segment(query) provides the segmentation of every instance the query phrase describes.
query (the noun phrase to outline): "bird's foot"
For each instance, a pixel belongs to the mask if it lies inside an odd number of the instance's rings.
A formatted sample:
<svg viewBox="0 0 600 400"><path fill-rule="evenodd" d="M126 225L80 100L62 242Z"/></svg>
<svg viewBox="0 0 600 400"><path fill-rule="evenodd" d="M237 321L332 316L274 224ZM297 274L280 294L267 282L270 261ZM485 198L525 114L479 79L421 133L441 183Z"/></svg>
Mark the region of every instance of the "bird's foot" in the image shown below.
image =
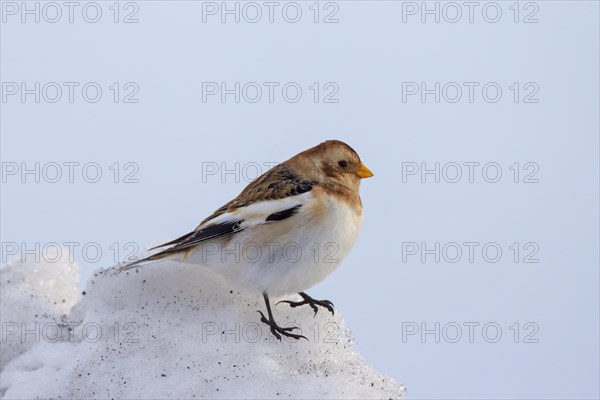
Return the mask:
<svg viewBox="0 0 600 400"><path fill-rule="evenodd" d="M334 306L332 302L328 300L316 300L305 293L301 292L299 294L303 299L303 301L299 301L295 302L287 300L280 301L276 304L282 303L286 303L290 305L290 307L296 307L304 305L308 305L312 308L314 312L315 317L318 311L318 306L324 307L334 315Z"/></svg>
<svg viewBox="0 0 600 400"><path fill-rule="evenodd" d="M301 338L308 340L305 336L299 334L295 334L290 331L301 328L297 327L287 327L285 328L278 326L276 322L272 319L267 319L263 313L259 310L256 311L261 315L261 321L270 327L271 332L275 337L281 341L281 335L299 340Z"/></svg>

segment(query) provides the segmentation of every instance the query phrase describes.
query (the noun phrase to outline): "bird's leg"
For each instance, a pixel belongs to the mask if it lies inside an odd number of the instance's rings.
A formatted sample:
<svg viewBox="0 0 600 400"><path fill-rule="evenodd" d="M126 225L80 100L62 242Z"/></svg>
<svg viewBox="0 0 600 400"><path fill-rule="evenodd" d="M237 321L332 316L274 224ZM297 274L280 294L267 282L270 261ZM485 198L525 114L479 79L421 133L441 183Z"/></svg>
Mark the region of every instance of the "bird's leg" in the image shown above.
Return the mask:
<svg viewBox="0 0 600 400"><path fill-rule="evenodd" d="M305 336L298 334L290 333L295 329L300 329L297 327L293 327L283 328L277 325L277 324L274 320L269 298L266 292L263 294L267 310L268 320L260 310L256 310L261 316L261 322L262 322L270 326L270 330L275 337L281 341L281 335L297 339L303 338L308 340Z"/></svg>
<svg viewBox="0 0 600 400"><path fill-rule="evenodd" d="M315 317L318 311L317 305L325 308L329 311L334 315L334 306L332 302L328 300L316 300L311 297L303 292L297 294L299 294L304 300L302 301L294 302L286 300L278 302L277 304L282 303L288 303L292 307L296 307L309 304L308 305L313 309Z"/></svg>

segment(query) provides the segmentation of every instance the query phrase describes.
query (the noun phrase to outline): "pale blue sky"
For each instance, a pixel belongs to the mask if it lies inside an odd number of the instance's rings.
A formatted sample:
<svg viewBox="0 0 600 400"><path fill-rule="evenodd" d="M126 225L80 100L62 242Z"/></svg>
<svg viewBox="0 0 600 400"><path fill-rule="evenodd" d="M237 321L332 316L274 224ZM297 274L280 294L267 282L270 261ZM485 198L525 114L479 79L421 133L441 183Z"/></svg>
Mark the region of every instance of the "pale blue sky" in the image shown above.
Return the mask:
<svg viewBox="0 0 600 400"><path fill-rule="evenodd" d="M599 58L598 2L591 1L558 1L481 3L471 11L463 5L458 23L455 4L427 2L429 8L439 7L440 23L433 14L422 14L421 2L358 1L278 3L269 22L269 8L258 3L263 16L254 24L256 8L240 2L240 23L220 11L221 3L140 1L120 4L118 16L112 2L98 2L102 13L97 23L93 6L74 8L72 24L66 6L57 22L56 9L40 6L40 23L34 22L35 14L21 14L21 2L2 2L1 49L1 154L3 166L1 225L3 262L12 243L40 244L78 242L74 253L86 280L95 268L111 265L117 248L121 259L130 252L129 241L141 247L181 235L242 190L258 164L277 162L326 139L337 138L352 145L375 175L361 186L366 218L360 240L340 269L308 293L332 300L345 317L366 360L406 385L412 398L597 398L599 394L598 300ZM231 90L239 82L239 104L232 93L221 100L221 81ZM33 168L40 162L40 184L31 173L21 179L21 167ZM439 344L433 333L420 337L422 328L433 329L440 323ZM433 169L439 163L440 183L432 173L421 176L422 168ZM239 173L221 175L221 165L233 169L239 163ZM97 183L89 183L97 168L103 172ZM95 247L102 249L102 258L92 263ZM55 162L63 175L54 184ZM21 99L23 81L32 92ZM68 180L69 164L73 169L73 183ZM498 246L503 255L492 263ZM103 93L94 104L97 86ZM493 342L497 326L503 334ZM455 340L457 325L463 334ZM458 164L462 176L455 181ZM298 86L303 94L295 101Z"/></svg>

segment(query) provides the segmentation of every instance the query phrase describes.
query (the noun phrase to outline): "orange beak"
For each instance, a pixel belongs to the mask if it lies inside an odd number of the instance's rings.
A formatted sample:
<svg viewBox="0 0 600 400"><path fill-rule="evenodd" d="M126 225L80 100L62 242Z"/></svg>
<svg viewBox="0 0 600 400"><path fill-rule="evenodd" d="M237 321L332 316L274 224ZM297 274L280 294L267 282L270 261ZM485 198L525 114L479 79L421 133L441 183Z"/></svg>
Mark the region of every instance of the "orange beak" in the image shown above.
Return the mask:
<svg viewBox="0 0 600 400"><path fill-rule="evenodd" d="M361 178L368 178L374 176L374 175L365 165L361 163L359 170L355 173Z"/></svg>

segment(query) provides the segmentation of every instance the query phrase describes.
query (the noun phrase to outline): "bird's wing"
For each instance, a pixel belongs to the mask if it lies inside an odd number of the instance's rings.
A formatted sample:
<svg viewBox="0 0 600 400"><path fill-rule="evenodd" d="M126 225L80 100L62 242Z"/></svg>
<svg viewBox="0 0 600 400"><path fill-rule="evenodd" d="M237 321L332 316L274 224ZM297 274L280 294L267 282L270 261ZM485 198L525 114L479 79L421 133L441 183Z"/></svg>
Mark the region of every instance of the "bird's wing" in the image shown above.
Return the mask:
<svg viewBox="0 0 600 400"><path fill-rule="evenodd" d="M127 265L122 269L127 269L143 262L157 259L186 250L200 243L233 235L239 232L254 226L267 223L276 223L291 217L298 212L310 194L309 194L316 182L299 178L292 169L281 164L264 174L248 185L236 198L217 210L210 216L200 223L196 229L176 239L150 249L165 248L165 249L151 256Z"/></svg>
<svg viewBox="0 0 600 400"><path fill-rule="evenodd" d="M316 184L316 181L300 177L297 173L298 169L292 164L284 163L278 165L265 173L252 182L234 199L215 211L211 216L203 220L197 229L201 228L204 224L221 215L253 204L271 200L282 200L300 195L307 192L311 191Z"/></svg>

